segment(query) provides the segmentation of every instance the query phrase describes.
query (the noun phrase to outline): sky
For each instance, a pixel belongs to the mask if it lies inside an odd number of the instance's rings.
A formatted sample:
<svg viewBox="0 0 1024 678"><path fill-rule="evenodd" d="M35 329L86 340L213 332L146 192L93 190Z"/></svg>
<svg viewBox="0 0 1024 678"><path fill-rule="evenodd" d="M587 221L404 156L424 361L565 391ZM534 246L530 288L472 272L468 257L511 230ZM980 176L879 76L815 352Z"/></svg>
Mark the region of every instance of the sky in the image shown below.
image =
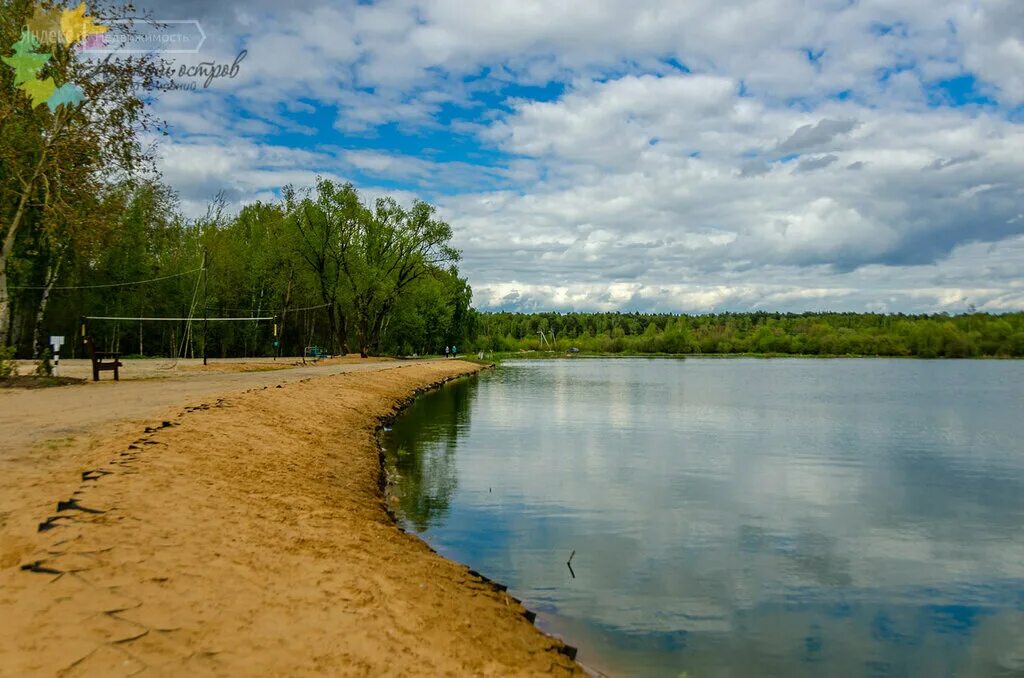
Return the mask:
<svg viewBox="0 0 1024 678"><path fill-rule="evenodd" d="M427 199L452 226L477 308L489 310L608 310L698 313L747 310L920 312L1011 311L1024 309L1024 3L1017 0L563 0L457 0L368 2L189 0L150 4L156 20L197 20L207 37L195 54L166 54L176 67L210 60L229 65L245 50L235 76L160 95L153 111L169 123L170 135L160 140L160 168L189 215L199 215L220 191L233 206L277 198L282 185L311 186L318 175L354 183L369 200L388 192L404 202Z"/></svg>

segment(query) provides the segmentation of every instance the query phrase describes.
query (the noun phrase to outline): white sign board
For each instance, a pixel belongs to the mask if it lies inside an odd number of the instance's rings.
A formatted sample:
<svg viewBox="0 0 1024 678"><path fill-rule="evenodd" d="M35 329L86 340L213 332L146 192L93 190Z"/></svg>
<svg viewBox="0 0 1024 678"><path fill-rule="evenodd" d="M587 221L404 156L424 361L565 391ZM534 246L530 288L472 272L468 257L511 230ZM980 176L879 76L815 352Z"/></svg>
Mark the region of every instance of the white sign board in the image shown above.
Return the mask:
<svg viewBox="0 0 1024 678"><path fill-rule="evenodd" d="M59 375L59 358L61 346L65 343L65 336L50 336L50 343L53 348L54 363L52 368L54 377Z"/></svg>

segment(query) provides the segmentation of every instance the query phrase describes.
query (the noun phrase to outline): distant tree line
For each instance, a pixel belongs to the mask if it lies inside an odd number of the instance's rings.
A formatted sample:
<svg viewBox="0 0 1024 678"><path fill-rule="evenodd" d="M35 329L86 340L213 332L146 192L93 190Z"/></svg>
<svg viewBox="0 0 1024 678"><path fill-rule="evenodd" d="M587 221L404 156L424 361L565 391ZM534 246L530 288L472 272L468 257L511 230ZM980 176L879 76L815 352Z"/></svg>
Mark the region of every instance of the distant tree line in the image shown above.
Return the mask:
<svg viewBox="0 0 1024 678"><path fill-rule="evenodd" d="M993 315L984 313L921 315L855 313L728 313L701 315L622 313L482 313L475 323L479 331L474 343L477 349L491 351L551 350L562 352L575 347L584 352L620 354L740 354L911 356L926 358L1024 357L1024 313Z"/></svg>

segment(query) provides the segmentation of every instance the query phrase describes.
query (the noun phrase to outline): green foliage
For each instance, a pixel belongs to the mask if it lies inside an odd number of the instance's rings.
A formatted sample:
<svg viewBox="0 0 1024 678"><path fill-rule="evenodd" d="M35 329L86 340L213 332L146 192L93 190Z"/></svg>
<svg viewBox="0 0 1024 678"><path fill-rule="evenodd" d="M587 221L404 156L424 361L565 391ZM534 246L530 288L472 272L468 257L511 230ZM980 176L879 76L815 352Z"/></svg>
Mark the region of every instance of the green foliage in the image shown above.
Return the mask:
<svg viewBox="0 0 1024 678"><path fill-rule="evenodd" d="M0 378L5 378L12 377L17 375L17 366L14 361L15 351L14 347L8 347L0 346Z"/></svg>
<svg viewBox="0 0 1024 678"><path fill-rule="evenodd" d="M139 355L202 355L204 298L208 298L209 317L277 317L276 321L208 323L207 347L210 357L302 355L306 346L318 345L335 354L348 348L350 335L355 349L368 353L419 354L442 352L445 345L462 344L473 330L476 314L469 308L472 292L454 265L459 253L450 247L451 228L433 217L433 207L418 202L408 210L385 198L372 209L364 204L353 187L320 180L312 191L284 190L285 200L247 205L236 215L228 216L221 201L215 201L203 218L191 222L179 216L174 194L159 183L119 184L102 196L102 213L112 216L110 226L74 248L63 248L44 258L37 255L48 243L25 239L15 276L17 285L44 285L50 275L61 287L110 285L162 278L149 284L53 291L43 319L44 334L63 334L73 338L66 350L69 356L81 355L79 316L152 317L195 317L190 335L184 322L163 323L90 320L89 331L103 349ZM15 318L24 354L31 352L32 325L42 292L28 291L19 296ZM205 297L199 272L205 250L210 268ZM54 257L61 261L58 278L52 276Z"/></svg>
<svg viewBox="0 0 1024 678"><path fill-rule="evenodd" d="M491 351L552 350L563 352L574 346L584 352L623 354L752 354L840 356L851 355L938 358L1024 357L1024 313L997 315L978 313L955 316L945 314L927 315L832 313L786 314L759 312L698 315L619 313L550 313L538 314L494 313L480 314L477 319L474 348ZM539 332L546 331L546 343L542 342Z"/></svg>
<svg viewBox="0 0 1024 678"><path fill-rule="evenodd" d="M430 409L411 407L403 417L403 421L386 434L386 458L390 473L397 482L396 488L403 516L421 531L433 525L448 513L451 500L457 489L458 475L455 470L456 448L460 426L464 426L469 412L468 405L480 385L474 381L467 381L438 391ZM437 445L441 440L446 441L445 445Z"/></svg>
<svg viewBox="0 0 1024 678"><path fill-rule="evenodd" d="M458 261L459 253L449 245L453 232L447 223L432 218L435 210L431 205L417 201L408 212L390 197L378 200L372 214L367 210L359 210L348 240L343 265L344 278L350 289L361 355L365 355L379 345L381 335L393 311L407 292L416 289L418 282L431 286L430 277L441 278L446 267ZM440 285L433 285L435 294L447 301L453 301L452 293L442 281ZM424 327L424 332L438 325L436 321ZM436 312L447 314L449 304ZM438 297L427 298L420 294L421 303ZM432 309L420 308L429 313Z"/></svg>
<svg viewBox="0 0 1024 678"><path fill-rule="evenodd" d="M18 291L21 284L48 286L65 277L66 250L86 250L102 239L114 218L100 209L118 179L144 176L153 165L152 145L142 142L157 124L146 108L148 94L158 83L161 63L152 55L130 56L98 60L89 58L72 44L75 40L106 29L94 25L83 4L62 14L60 24L54 27L54 13L68 3L47 3L47 9L25 0L0 1L0 42L4 58L0 68L0 344L32 345L48 303L48 295L33 297ZM116 22L131 33L133 8L99 2L89 7L107 22ZM39 37L47 44L46 53L40 52ZM65 40L56 40L54 32L58 27ZM28 23L33 32L23 30Z"/></svg>
<svg viewBox="0 0 1024 678"><path fill-rule="evenodd" d="M36 365L35 374L41 377L49 377L53 376L52 354L50 349L46 348L41 353Z"/></svg>
<svg viewBox="0 0 1024 678"><path fill-rule="evenodd" d="M446 303L457 301L444 284L437 286L446 276L458 276L453 267L460 255L450 244L452 233L449 224L433 218L435 208L417 200L408 211L391 197L379 198L373 208L363 204L351 183L339 186L329 180L319 179L314 193L307 192L301 196L290 188L285 188L285 208L295 232L298 252L315 278L332 332L337 335L337 346L347 346L350 326L363 356L378 349L400 307L410 308L410 299L420 299L419 311L447 316L445 309L422 308L422 302L431 300L417 288L433 287ZM393 348L420 346L424 344L424 333L436 332L437 322L424 325L404 324L400 342L390 341Z"/></svg>

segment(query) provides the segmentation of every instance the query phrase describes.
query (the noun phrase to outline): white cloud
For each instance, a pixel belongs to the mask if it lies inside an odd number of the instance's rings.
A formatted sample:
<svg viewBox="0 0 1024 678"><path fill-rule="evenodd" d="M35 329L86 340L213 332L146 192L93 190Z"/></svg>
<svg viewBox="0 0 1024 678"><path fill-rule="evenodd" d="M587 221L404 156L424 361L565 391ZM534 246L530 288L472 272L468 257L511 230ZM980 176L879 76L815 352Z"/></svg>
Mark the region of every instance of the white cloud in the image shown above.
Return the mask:
<svg viewBox="0 0 1024 678"><path fill-rule="evenodd" d="M999 88L999 93L1008 103L1019 104L1024 103L1024 4L1014 0L987 0L983 3L972 3L969 9L964 7L957 18L964 40L964 66Z"/></svg>
<svg viewBox="0 0 1024 678"><path fill-rule="evenodd" d="M711 1L633 3L622 0L552 3L530 0L469 3L451 0L324 4L305 0L283 7L262 0L244 5L193 6L215 30L211 48L219 59L249 48L240 77L199 97L181 92L160 103L176 130L162 161L168 177L195 210L221 187L238 203L275 192L283 182L310 183L317 173L400 185L438 202L454 226L479 303L493 306L515 291L521 303L579 304L693 308L840 305L898 309L955 307L961 295L1003 310L1020 304L1021 259L983 266L1003 250L1019 252L1024 168L1024 128L1009 112L1024 100L1024 16L1014 0L988 0L970 5L952 0L797 1L751 0L726 7ZM379 127L391 123L408 133L450 134L481 143L501 160L487 167L470 158L440 161L428 149L390 148ZM996 105L986 109L934 106L934 82L971 73ZM555 81L565 88L559 97L527 98L517 89L500 107L484 107L509 84L543 86ZM988 254L974 257L983 274L943 280L973 246ZM302 150L264 139L278 133L303 135ZM370 142L346 148L343 135L364 135ZM335 129L310 121L325 110ZM451 123L444 112L454 106L464 112Z"/></svg>

